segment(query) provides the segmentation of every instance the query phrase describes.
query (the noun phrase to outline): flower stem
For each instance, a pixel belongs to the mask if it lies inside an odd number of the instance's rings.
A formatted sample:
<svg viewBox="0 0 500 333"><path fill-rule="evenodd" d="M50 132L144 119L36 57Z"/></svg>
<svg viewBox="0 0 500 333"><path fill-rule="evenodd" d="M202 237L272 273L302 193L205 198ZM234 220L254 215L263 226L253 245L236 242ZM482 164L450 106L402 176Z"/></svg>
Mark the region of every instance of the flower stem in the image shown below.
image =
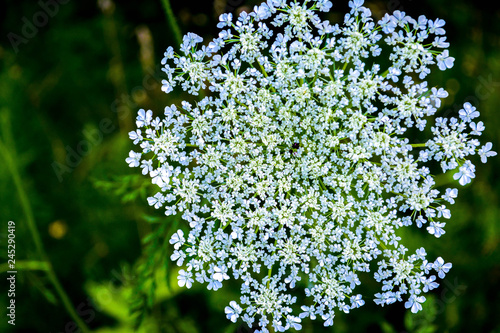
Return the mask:
<svg viewBox="0 0 500 333"><path fill-rule="evenodd" d="M80 328L83 333L91 332L86 325L78 315L72 305L68 296L62 287L44 250L40 235L37 229L32 209L26 193L23 187L20 175L12 157L11 153L8 148L4 145L2 140L0 140L0 154L12 177L25 215L29 231L30 231L37 253L41 260L41 262L36 262L36 265L29 261L24 262L26 267L25 268L41 269L46 271L50 281L51 282L69 314L75 322Z"/></svg>
<svg viewBox="0 0 500 333"><path fill-rule="evenodd" d="M175 40L175 44L180 45L182 42L182 36L181 31L171 7L170 0L161 0L167 19L167 22Z"/></svg>

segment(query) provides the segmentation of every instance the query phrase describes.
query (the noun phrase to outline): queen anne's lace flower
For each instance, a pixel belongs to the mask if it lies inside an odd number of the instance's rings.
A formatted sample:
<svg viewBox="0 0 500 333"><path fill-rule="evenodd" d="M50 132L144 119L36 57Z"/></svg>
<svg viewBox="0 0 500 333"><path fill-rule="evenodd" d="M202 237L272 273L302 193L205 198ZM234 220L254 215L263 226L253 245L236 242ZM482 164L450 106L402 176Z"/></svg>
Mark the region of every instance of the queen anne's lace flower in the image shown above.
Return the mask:
<svg viewBox="0 0 500 333"><path fill-rule="evenodd" d="M427 165L434 161L440 163L443 172L456 169L454 177L463 186L475 177L475 167L467 157L478 152L483 162L494 154L489 143L482 147L476 138L484 128L483 123L471 121L480 114L467 102L457 118L437 118L431 129L433 137L424 143L412 143L404 136L411 126L422 131L448 93L442 88L430 87L423 81L434 65L443 70L452 67L454 59L448 54L443 20L432 21L422 16L415 20L399 10L375 23L362 0L349 1L351 9L341 26L322 21L316 12L330 10L331 2L324 0L287 1L268 0L249 14L243 12L234 23L231 14L220 15L219 37L200 47L203 38L191 33L185 36L179 55L168 49L162 62L167 77L162 84L167 93L177 86L194 95L210 95L199 100L166 107L163 118L154 118L151 111L141 110L137 118L138 129L129 135L142 152L131 152L126 162L132 167L140 167L160 190L147 200L151 206L165 209L166 215L180 214L190 227L172 235L173 254L170 258L185 268L179 271L179 285L189 287L195 280L216 291L228 279L241 280L241 299L225 308L226 317L233 322L240 318L251 326L256 322L265 333L269 324L278 332L300 327L302 318L323 319L325 326L332 325L336 311L348 312L366 303L355 289L360 283L360 274L371 271L382 289L373 300L381 306L402 300L413 313L419 311L426 298L421 294L437 287L435 271L442 279L452 266L439 258L430 264L422 247L411 255L398 235L398 228L414 225L437 237L444 235L444 220L450 218L450 212L443 203L454 203L457 189L438 189ZM304 295L290 292L299 282L306 285ZM383 56L393 63L386 68L376 63Z"/></svg>

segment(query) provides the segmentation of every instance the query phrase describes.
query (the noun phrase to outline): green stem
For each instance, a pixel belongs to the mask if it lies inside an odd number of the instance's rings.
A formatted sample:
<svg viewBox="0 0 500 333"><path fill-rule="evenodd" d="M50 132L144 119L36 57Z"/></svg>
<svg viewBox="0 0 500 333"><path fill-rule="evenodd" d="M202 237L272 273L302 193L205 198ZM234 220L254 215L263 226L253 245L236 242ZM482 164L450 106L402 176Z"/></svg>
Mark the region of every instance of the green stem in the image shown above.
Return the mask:
<svg viewBox="0 0 500 333"><path fill-rule="evenodd" d="M76 312L68 296L59 281L50 263L48 264L49 270L46 272L57 293L62 301L64 306L68 312L83 333L90 333L91 331L80 317Z"/></svg>
<svg viewBox="0 0 500 333"><path fill-rule="evenodd" d="M268 279L267 284L267 288L269 288L270 282L270 280L272 273L273 266L271 266L268 270L268 276L267 274Z"/></svg>
<svg viewBox="0 0 500 333"><path fill-rule="evenodd" d="M21 270L34 271L39 270L43 271L47 271L49 270L49 266L46 262L42 261L19 260L16 260L15 266L15 270L17 271ZM4 264L0 264L0 273L4 273L11 270L8 263L2 263Z"/></svg>
<svg viewBox="0 0 500 333"><path fill-rule="evenodd" d="M263 74L267 79L268 77L268 75L263 65L257 60L257 62ZM275 92L276 92L276 91L272 85L270 86L272 91Z"/></svg>
<svg viewBox="0 0 500 333"><path fill-rule="evenodd" d="M167 18L167 22L175 40L176 45L181 45L182 41L182 37L181 30L178 24L175 16L173 12L171 7L170 0L161 0Z"/></svg>
<svg viewBox="0 0 500 333"><path fill-rule="evenodd" d="M3 160L9 170L14 182L27 222L28 228L31 234L37 253L42 261L35 265L34 262L24 262L25 264L30 263L28 266L35 267L46 271L48 276L56 291L62 301L64 306L77 325L78 325L83 333L89 333L90 331L86 325L78 315L72 305L68 296L62 287L44 250L40 235L37 229L32 209L27 195L23 187L20 175L12 157L10 152L4 144L2 140L0 140L0 153L3 157Z"/></svg>
<svg viewBox="0 0 500 333"><path fill-rule="evenodd" d="M30 205L29 200L23 188L20 175L19 174L17 168L9 151L0 139L0 153L3 157L4 162L9 170L13 179L15 188L16 188L23 211L26 216L28 227L32 235L34 245L36 249L39 254L43 253L43 247L40 236L37 230L34 219L33 212Z"/></svg>
<svg viewBox="0 0 500 333"><path fill-rule="evenodd" d="M349 62L345 62L343 67L342 70L343 71L345 71L346 67L347 69L348 63Z"/></svg>
<svg viewBox="0 0 500 333"><path fill-rule="evenodd" d="M426 147L426 143L420 143L418 144L412 144L410 145L414 148L424 148Z"/></svg>

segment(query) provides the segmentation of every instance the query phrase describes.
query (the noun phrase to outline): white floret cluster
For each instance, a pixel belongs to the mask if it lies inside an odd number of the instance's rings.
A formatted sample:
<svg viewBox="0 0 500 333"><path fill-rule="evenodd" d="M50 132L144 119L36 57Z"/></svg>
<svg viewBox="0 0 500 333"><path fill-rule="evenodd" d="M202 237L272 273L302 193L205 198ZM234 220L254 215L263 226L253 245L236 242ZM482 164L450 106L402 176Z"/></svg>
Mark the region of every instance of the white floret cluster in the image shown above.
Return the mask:
<svg viewBox="0 0 500 333"><path fill-rule="evenodd" d="M422 294L438 286L435 273L442 279L452 266L440 257L429 262L423 247L410 254L398 235L397 229L414 225L439 238L444 232L445 220L450 218L448 204L453 204L458 192L455 188L438 189L430 169L431 164L440 164L442 171L455 170L454 177L463 186L475 177L475 167L468 158L478 152L483 162L495 154L489 142L481 148L477 138L485 128L483 122L473 122L480 114L467 102L457 118L433 118L447 92L442 88L430 87L424 80L434 65L443 70L452 67L454 59L448 54L443 19L430 20L421 15L417 21L399 10L375 23L362 0L351 1L342 26L319 19L318 12L328 12L333 4L326 0L293 1L268 0L249 14L243 12L234 23L231 13L220 15L219 37L203 45L202 38L192 33L186 35L178 55L169 47L162 62L167 77L162 88L167 94L177 86L199 98L166 107L163 118L153 116L152 111L139 110L136 131L129 134L141 151L131 151L127 161L131 167L139 167L159 188L158 193L148 199L149 204L169 215L181 214L187 225L172 236L173 253L171 257L180 267L178 285L190 288L195 280L213 290L220 289L226 279L241 281L241 298L225 307L227 318L234 322L240 318L250 326L259 325L259 332L268 332L269 324L278 332L301 328L301 320L306 317L323 320L325 326L332 326L336 311L348 312L365 304L362 295L355 291L362 273L370 272L382 288L373 300L381 306L402 300L413 313L419 311L425 298ZM433 120L432 138L424 143L414 143L405 135L413 127L425 133L427 120ZM294 290L299 281L306 289Z"/></svg>

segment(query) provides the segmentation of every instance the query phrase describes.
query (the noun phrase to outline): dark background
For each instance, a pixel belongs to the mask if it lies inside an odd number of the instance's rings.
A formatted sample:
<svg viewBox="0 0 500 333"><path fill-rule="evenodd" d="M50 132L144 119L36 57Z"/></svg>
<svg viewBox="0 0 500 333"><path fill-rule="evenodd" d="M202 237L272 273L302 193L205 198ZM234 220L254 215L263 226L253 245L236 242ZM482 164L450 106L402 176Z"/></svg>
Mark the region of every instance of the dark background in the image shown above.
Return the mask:
<svg viewBox="0 0 500 333"><path fill-rule="evenodd" d="M143 273L139 265L150 255L141 243L143 237L156 230L165 220L161 212L150 209L146 204L149 188L136 170L130 169L124 161L132 145L126 134L134 127L135 114L139 108L153 109L159 115L166 105L179 102L183 96L161 92L159 65L164 50L176 42L160 0L132 1L61 1L47 10L37 1L9 1L0 3L0 141L6 148L0 152L0 206L2 263L6 262L6 221L16 221L16 261L27 266L17 274L15 331L7 322L5 305L8 301L5 269L1 270L0 295L0 332L77 332L47 272L34 266L43 259L28 223L34 222L47 256L71 302L91 329L97 332L132 332L134 321L128 312L127 301L137 296L137 284ZM400 303L380 309L367 297L367 305L347 315L337 315L333 328L323 328L320 323L303 322L303 332L500 332L500 289L499 158L493 158L484 166L477 156L477 179L460 191L444 236L439 239L417 232L405 231L405 244L410 247L424 246L431 257L441 256L454 265L441 287L430 295L421 313L412 317ZM399 9L416 18L420 15L445 19L451 55L456 58L454 69L431 75L430 86L444 86L450 94L439 115L455 116L466 100L477 106L486 127L481 142L491 141L498 152L500 145L500 10L498 5L483 1L443 0L382 1L374 0L366 3L378 19L383 13ZM145 315L141 332L251 332L247 328L226 321L223 310L226 304L237 296L229 287L213 293L198 285L188 291L177 287L174 268L162 264L155 271L157 286L153 310ZM217 34L216 25L218 14L229 11L237 12L260 1L173 1L172 7L183 34L192 30L208 40ZM340 21L347 9L347 1L336 1L330 19ZM367 295L377 292L376 284L366 283Z"/></svg>

